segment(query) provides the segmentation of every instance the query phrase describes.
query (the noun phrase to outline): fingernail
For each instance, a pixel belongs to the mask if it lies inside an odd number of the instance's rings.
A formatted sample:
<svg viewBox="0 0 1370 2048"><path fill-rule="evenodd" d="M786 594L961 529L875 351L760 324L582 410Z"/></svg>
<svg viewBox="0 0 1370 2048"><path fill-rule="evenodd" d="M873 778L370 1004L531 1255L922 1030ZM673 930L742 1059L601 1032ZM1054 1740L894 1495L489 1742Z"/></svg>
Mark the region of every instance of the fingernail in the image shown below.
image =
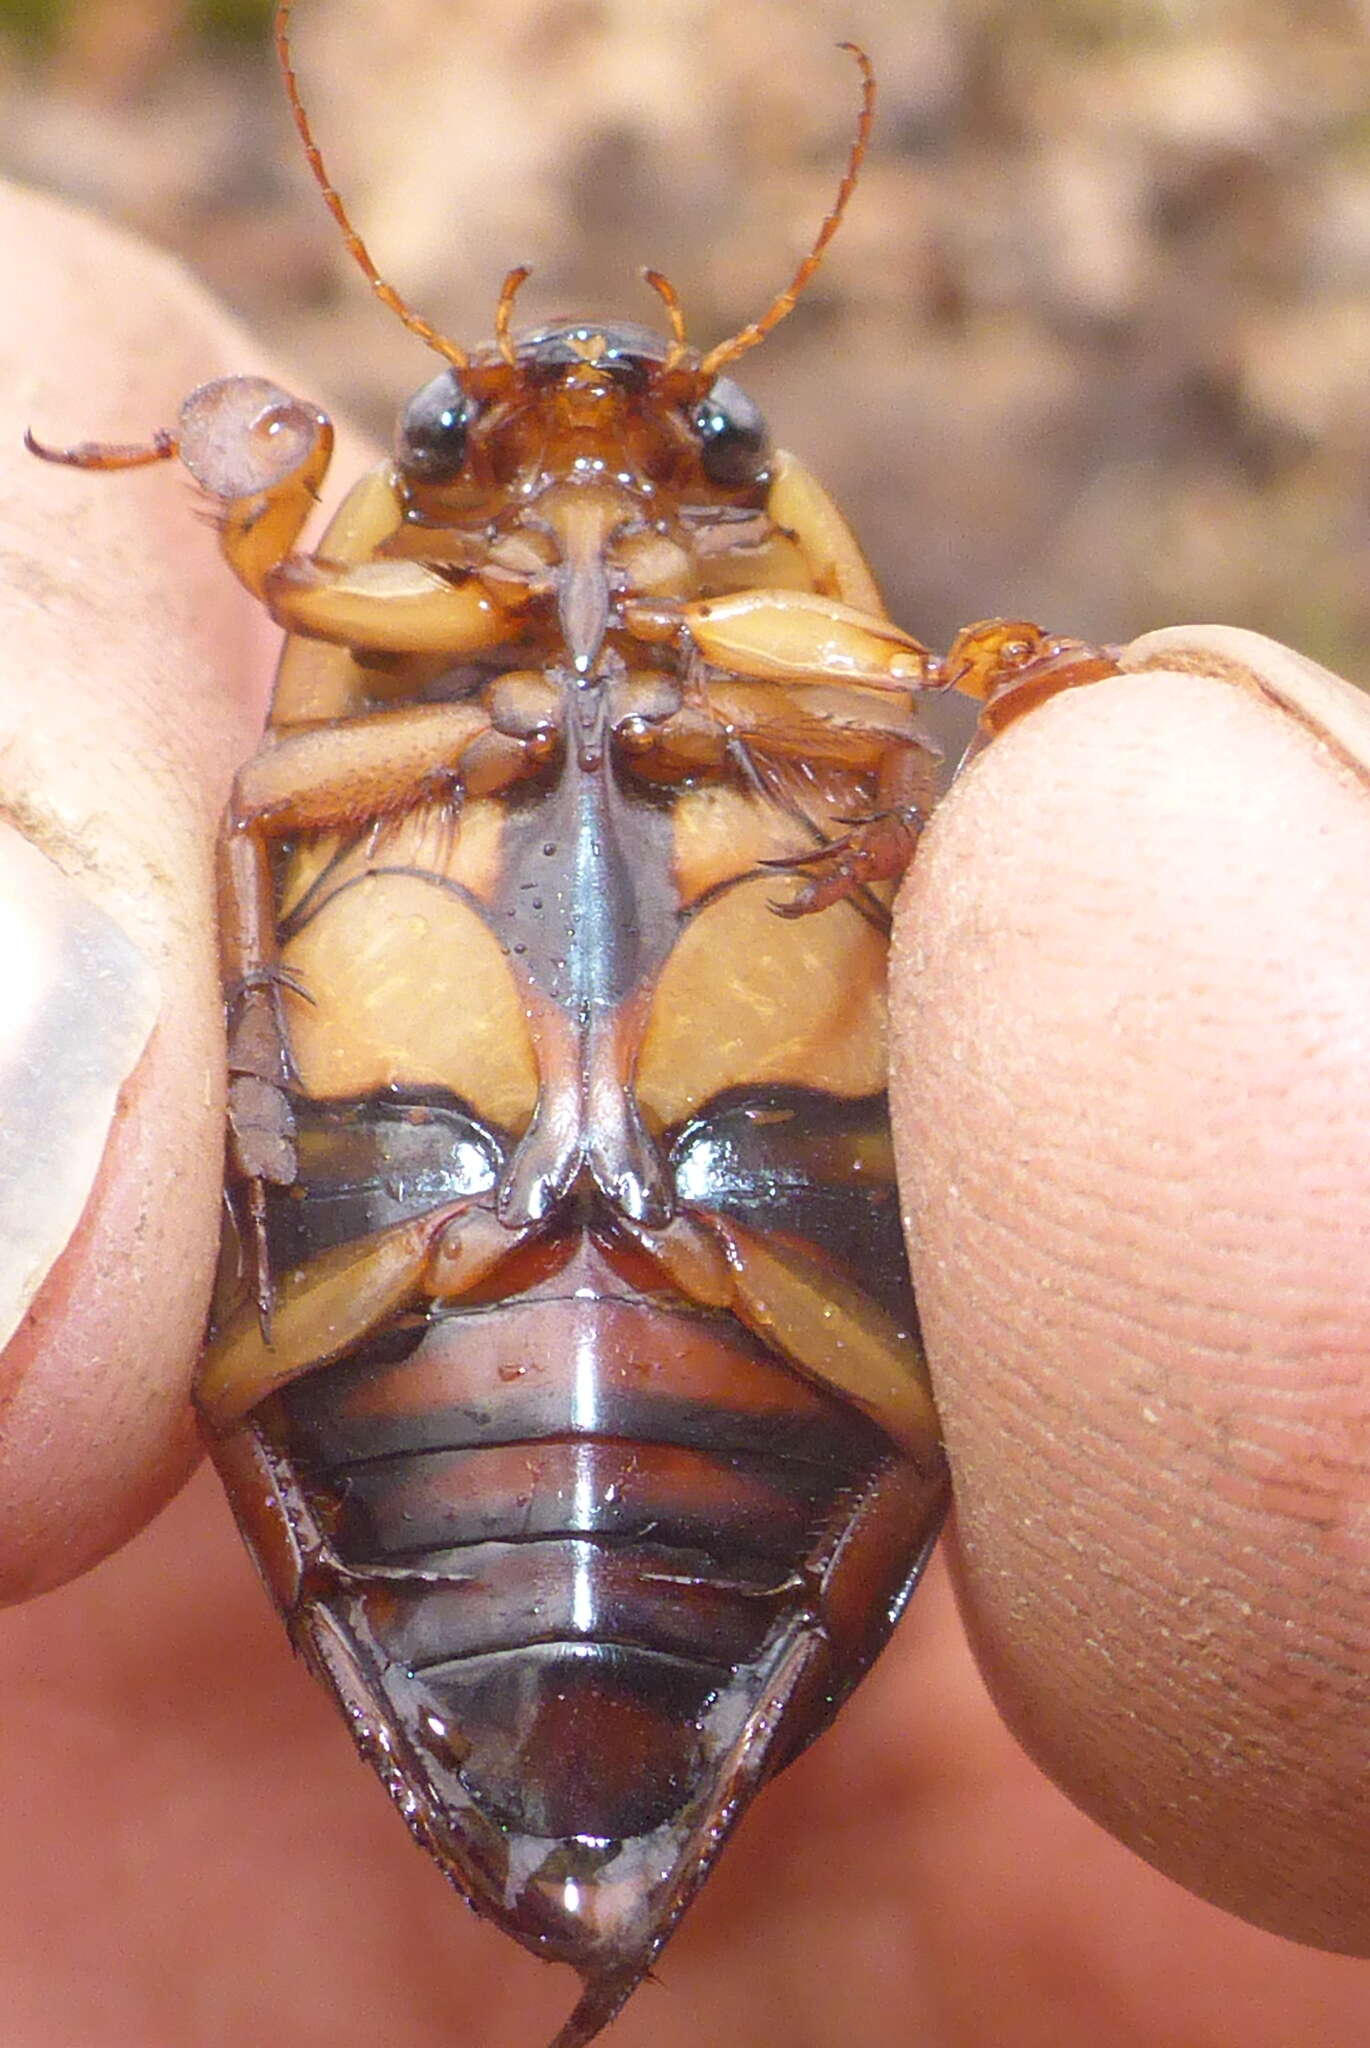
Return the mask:
<svg viewBox="0 0 1370 2048"><path fill-rule="evenodd" d="M106 912L95 905L51 860L13 828L0 825L0 1347L7 1343L75 1229L90 1195L113 1122L118 1094L143 1053L159 1008L160 990L153 964Z"/></svg>
<svg viewBox="0 0 1370 2048"><path fill-rule="evenodd" d="M1345 679L1285 645L1246 628L1206 625L1166 628L1143 635L1125 650L1124 665L1128 670L1163 669L1197 673L1233 681L1255 690L1305 725L1362 776L1370 777L1370 696Z"/></svg>

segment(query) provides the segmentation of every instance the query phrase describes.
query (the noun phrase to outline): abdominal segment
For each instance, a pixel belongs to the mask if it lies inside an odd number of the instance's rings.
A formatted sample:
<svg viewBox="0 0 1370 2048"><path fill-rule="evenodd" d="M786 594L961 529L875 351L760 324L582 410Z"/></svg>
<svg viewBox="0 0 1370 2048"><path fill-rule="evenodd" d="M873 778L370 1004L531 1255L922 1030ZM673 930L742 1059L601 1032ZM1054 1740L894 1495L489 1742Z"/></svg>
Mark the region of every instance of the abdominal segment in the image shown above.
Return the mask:
<svg viewBox="0 0 1370 2048"><path fill-rule="evenodd" d="M645 1969L702 1878L739 1808L755 1787L818 1732L884 1641L935 1535L945 1498L942 1469L920 1474L872 1422L777 1358L733 1319L671 1297L638 1253L586 1229L566 1229L519 1295L396 1320L346 1358L302 1376L266 1402L222 1451L249 1509L243 1519L301 1648L339 1695L413 1828L477 1905L537 1952L597 1974ZM288 1546L263 1534L286 1523Z"/></svg>

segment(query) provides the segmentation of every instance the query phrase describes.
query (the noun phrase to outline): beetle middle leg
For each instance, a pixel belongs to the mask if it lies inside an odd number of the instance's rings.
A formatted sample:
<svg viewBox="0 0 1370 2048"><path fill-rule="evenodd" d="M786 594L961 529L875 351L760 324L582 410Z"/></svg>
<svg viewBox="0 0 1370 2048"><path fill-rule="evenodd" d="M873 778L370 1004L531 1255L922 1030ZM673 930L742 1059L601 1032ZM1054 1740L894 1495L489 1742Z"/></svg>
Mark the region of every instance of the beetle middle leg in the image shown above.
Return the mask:
<svg viewBox="0 0 1370 2048"><path fill-rule="evenodd" d="M866 687L795 682L788 687L721 676L700 667L695 676L694 701L659 722L635 721L629 735L636 769L647 774L723 772L729 760L743 759L752 767L772 763L839 771L874 783L870 812L854 820L846 833L831 839L807 815L817 843L811 848L767 863L778 871L792 870L804 878L795 899L775 906L783 916L801 916L855 896L872 883L900 876L911 860L932 796L941 749L914 721L911 696L902 707L885 694Z"/></svg>
<svg viewBox="0 0 1370 2048"><path fill-rule="evenodd" d="M410 706L286 734L267 746L239 773L220 856L224 981L235 994L229 1021L229 1126L231 1165L244 1190L251 1237L256 1301L265 1327L271 1317L272 1285L266 1246L265 1188L292 1185L296 1176L291 1086L295 1078L284 1011L287 995L308 996L280 966L271 854L275 845L305 835L357 828L418 806L438 794L498 790L541 770L546 758L546 737L540 730L521 737L498 730L487 710L469 703Z"/></svg>
<svg viewBox="0 0 1370 2048"><path fill-rule="evenodd" d="M675 745L683 760L707 754L711 726L735 752L848 771L876 780L874 808L839 839L822 834L813 849L776 863L808 871L796 900L776 908L795 917L857 895L872 882L898 877L909 864L931 798L940 748L914 721L914 699L921 689L946 687L950 678L922 645L883 616L834 596L795 590L751 591L679 604L641 603L626 606L627 623L646 641L674 641L686 684L682 713L657 728L654 743L668 752ZM653 742L637 741L644 753Z"/></svg>
<svg viewBox="0 0 1370 2048"><path fill-rule="evenodd" d="M928 736L876 729L873 768L875 786L870 808L849 820L849 830L814 849L767 862L772 869L802 877L802 885L791 900L771 905L778 915L791 918L809 915L856 896L872 885L901 878L912 861L933 800L933 782L942 752Z"/></svg>

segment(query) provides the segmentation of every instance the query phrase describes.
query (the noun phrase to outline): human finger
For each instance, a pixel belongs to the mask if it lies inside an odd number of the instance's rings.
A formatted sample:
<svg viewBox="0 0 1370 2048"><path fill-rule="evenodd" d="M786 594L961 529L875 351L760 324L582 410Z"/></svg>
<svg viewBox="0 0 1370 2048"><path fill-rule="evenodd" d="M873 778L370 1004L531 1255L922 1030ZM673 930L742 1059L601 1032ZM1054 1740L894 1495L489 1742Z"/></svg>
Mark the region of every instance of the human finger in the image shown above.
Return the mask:
<svg viewBox="0 0 1370 2048"><path fill-rule="evenodd" d="M1363 1765L1370 1700L1370 1449L1365 1426L1370 1323L1370 909L1363 880L1370 862L1370 709L1349 687L1256 635L1192 628L1140 641L1126 658L1142 671L1065 694L1015 725L960 784L927 834L903 899L894 970L895 1094L918 1291L956 1475L964 1600L982 1664L1012 1729L1071 1796L1142 1854L1203 1896L1294 1938L1356 1953L1370 1948L1370 1828Z"/></svg>
<svg viewBox="0 0 1370 2048"><path fill-rule="evenodd" d="M139 1526L185 1476L196 1446L186 1387L202 1324L218 1229L223 1060L212 903L212 843L231 775L261 724L271 665L271 630L224 566L182 474L168 466L123 477L41 466L21 445L25 427L47 441L138 438L173 423L186 391L215 374L260 366L252 346L171 260L49 200L7 188L0 196L7 290L0 308L0 491L6 628L0 650L0 898L9 963L0 1072L0 1175L9 1209L0 1266L0 1410L0 1594L11 1599L44 1589L93 1561Z"/></svg>

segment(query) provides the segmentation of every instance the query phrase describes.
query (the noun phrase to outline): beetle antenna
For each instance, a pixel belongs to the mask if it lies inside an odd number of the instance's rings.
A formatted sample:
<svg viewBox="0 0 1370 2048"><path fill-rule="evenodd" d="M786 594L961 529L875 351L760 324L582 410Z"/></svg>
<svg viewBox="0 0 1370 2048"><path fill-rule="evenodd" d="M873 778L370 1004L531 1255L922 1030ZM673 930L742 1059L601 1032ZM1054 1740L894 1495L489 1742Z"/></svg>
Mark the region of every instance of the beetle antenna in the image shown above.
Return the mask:
<svg viewBox="0 0 1370 2048"><path fill-rule="evenodd" d="M687 348L683 311L679 297L672 283L659 271L649 267L641 271L642 278L663 302L668 315L671 333L671 347L663 368L669 370L676 368Z"/></svg>
<svg viewBox="0 0 1370 2048"><path fill-rule="evenodd" d="M510 328L513 303L518 291L531 273L531 266L519 265L509 271L503 282L495 314L495 335L498 348L503 361L512 369L517 367L517 355Z"/></svg>
<svg viewBox="0 0 1370 2048"><path fill-rule="evenodd" d="M847 166L835 199L808 254L802 260L787 286L778 294L764 315L706 353L700 363L701 374L711 380L722 366L758 344L788 315L820 264L825 249L840 224L858 178L870 138L877 90L874 69L865 51L850 41L837 46L853 56L862 73L862 103Z"/></svg>
<svg viewBox="0 0 1370 2048"><path fill-rule="evenodd" d="M460 371L468 366L468 354L419 315L378 271L366 247L350 220L340 195L331 182L305 112L290 51L289 32L292 0L278 0L274 22L274 42L290 108L311 172L339 228L348 251L367 278L374 294L401 319L408 329Z"/></svg>

